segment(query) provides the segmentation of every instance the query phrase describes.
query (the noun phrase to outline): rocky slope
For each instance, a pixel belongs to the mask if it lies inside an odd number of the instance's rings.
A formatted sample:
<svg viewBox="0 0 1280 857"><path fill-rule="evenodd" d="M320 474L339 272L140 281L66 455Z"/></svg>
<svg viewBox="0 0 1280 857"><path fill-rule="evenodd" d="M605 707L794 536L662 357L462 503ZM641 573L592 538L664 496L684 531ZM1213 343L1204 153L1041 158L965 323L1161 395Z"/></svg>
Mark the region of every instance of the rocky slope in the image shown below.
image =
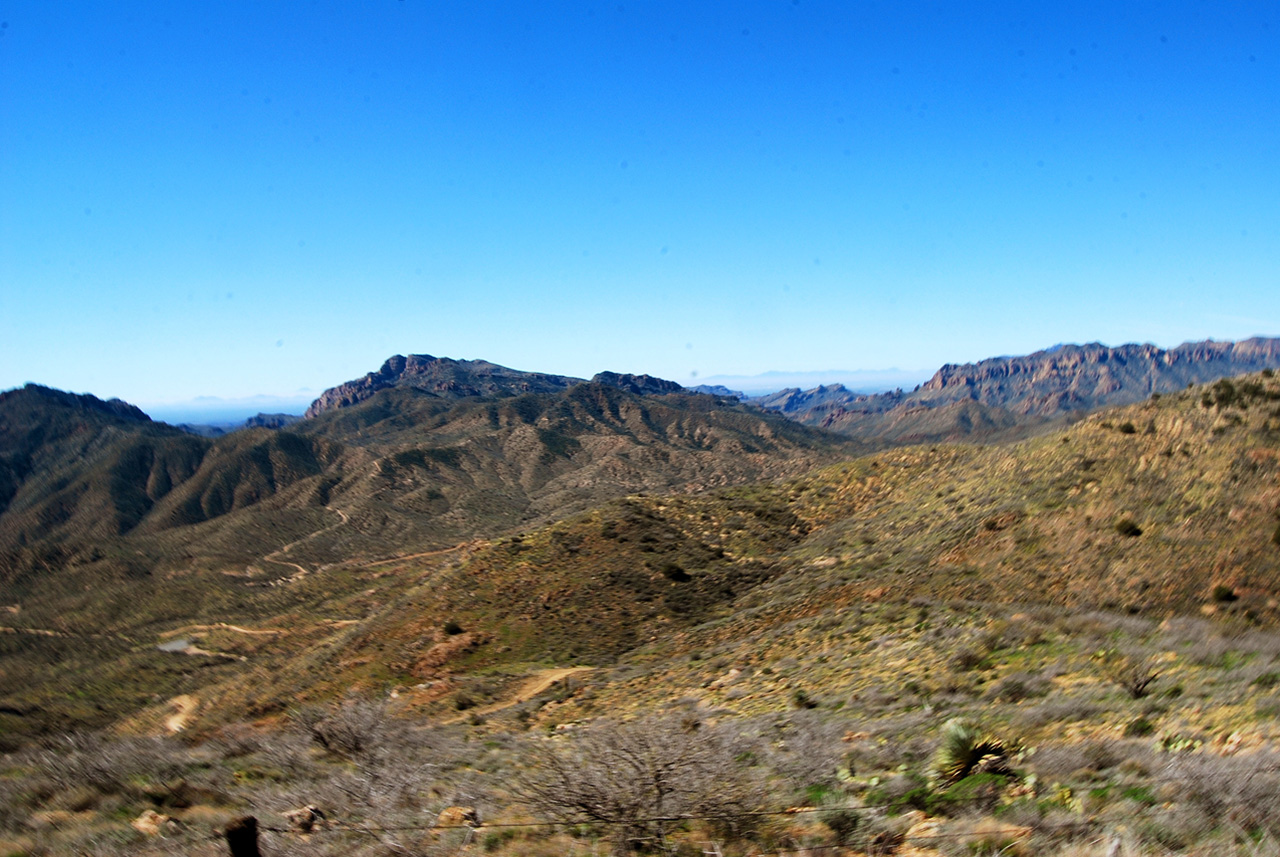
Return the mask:
<svg viewBox="0 0 1280 857"><path fill-rule="evenodd" d="M632 496L509 538L476 544L447 557L407 558L392 568L409 585L349 630L328 657L333 671L317 683L306 657L279 672L270 688L221 687L214 695L252 711L281 710L299 692L336 693L351 685L397 687L401 699L447 716L454 694L493 670L520 669L522 664L662 667L676 671L697 652L716 651L742 663L757 663L764 643L809 626L811 651L782 647L793 658L821 654L813 669L846 650L824 631L848 623L856 630L866 610L918 611L920 618L945 605L962 613L978 605L1001 605L1009 614L1084 615L1110 610L1144 623L1191 615L1227 616L1233 621L1270 627L1280 616L1280 492L1280 381L1257 374L1090 415L1067 429L1013 445L921 446L893 449L826 468L794 480L684 496ZM605 710L634 704L633 672L619 667L618 687L596 690ZM727 710L749 711L751 703L693 688ZM651 704L679 690L654 683ZM877 641L886 643L915 623L913 619Z"/></svg>
<svg viewBox="0 0 1280 857"><path fill-rule="evenodd" d="M1239 374L1280 367L1280 338L1255 338L1236 343L1209 341L1185 344L1167 351L1152 345L1129 344L1114 348L1097 343L1059 346L1026 356L993 358L970 364L942 366L929 381L910 392L897 391L872 395L857 394L837 384L806 391L791 389L750 400L763 407L784 413L805 424L824 427L859 439L904 442L943 440L1008 438L1102 407L1138 402L1154 392L1165 393Z"/></svg>
<svg viewBox="0 0 1280 857"><path fill-rule="evenodd" d="M481 360L456 360L425 355L395 355L387 360L379 370L329 389L313 402L304 415L309 419L335 407L346 407L365 401L379 391L395 387L406 387L446 398L450 398L559 392L583 380L564 376L518 371Z"/></svg>

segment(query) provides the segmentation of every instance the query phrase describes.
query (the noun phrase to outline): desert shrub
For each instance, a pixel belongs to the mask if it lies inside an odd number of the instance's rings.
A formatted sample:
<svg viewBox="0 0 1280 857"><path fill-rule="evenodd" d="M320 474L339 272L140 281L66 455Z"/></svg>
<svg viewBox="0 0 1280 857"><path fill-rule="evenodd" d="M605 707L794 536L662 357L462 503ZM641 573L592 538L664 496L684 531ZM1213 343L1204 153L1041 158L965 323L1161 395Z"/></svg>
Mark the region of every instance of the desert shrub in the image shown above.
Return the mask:
<svg viewBox="0 0 1280 857"><path fill-rule="evenodd" d="M912 809L927 811L932 803L934 792L927 780L917 772L909 771L888 778L878 785L868 790L865 795L866 805L882 808L892 817Z"/></svg>
<svg viewBox="0 0 1280 857"><path fill-rule="evenodd" d="M1145 716L1138 716L1127 723L1124 730L1125 737L1143 737L1155 733L1155 724Z"/></svg>
<svg viewBox="0 0 1280 857"><path fill-rule="evenodd" d="M835 843L842 846L850 844L859 826L860 818L856 812L849 810L840 810L825 814L822 820L824 824L832 833Z"/></svg>
<svg viewBox="0 0 1280 857"><path fill-rule="evenodd" d="M815 699L806 691L802 688L796 688L792 694L792 702L795 707L799 709L812 709L818 706L819 702Z"/></svg>
<svg viewBox="0 0 1280 857"><path fill-rule="evenodd" d="M88 787L104 794L127 790L134 781L162 781L176 778L184 768L186 755L177 743L166 739L137 738L111 739L96 734L74 733L54 737L39 748L24 755L22 761L32 764L45 784L58 792Z"/></svg>
<svg viewBox="0 0 1280 857"><path fill-rule="evenodd" d="M1141 699L1148 695L1151 686L1161 674L1160 664L1154 655L1137 652L1125 652L1114 648L1097 651L1092 660L1100 676L1121 688L1133 699Z"/></svg>
<svg viewBox="0 0 1280 857"><path fill-rule="evenodd" d="M768 742L768 765L799 790L817 786L824 789L837 788L840 781L840 768L849 764L846 755L846 744L841 740L848 727L846 723L825 717L817 711L803 710L794 713L774 727L774 740Z"/></svg>
<svg viewBox="0 0 1280 857"><path fill-rule="evenodd" d="M1036 753L1029 760L1030 766L1041 780L1066 782L1109 770L1116 767L1135 754L1144 756L1150 752L1145 743L1140 749L1134 741L1092 740L1042 744L1037 747Z"/></svg>
<svg viewBox="0 0 1280 857"><path fill-rule="evenodd" d="M1049 692L1051 684L1044 677L1023 672L1018 672L1005 677L988 690L987 694L988 698L1009 702L1018 702L1028 698L1042 696Z"/></svg>
<svg viewBox="0 0 1280 857"><path fill-rule="evenodd" d="M1123 434L1135 434L1137 430L1135 426L1132 422L1126 421L1118 426L1118 431Z"/></svg>
<svg viewBox="0 0 1280 857"><path fill-rule="evenodd" d="M1103 710L1100 705L1090 700L1070 697L1066 698L1049 699L1036 705L1022 708L1013 714L1016 724L1023 728L1037 728L1052 724L1082 721L1096 717Z"/></svg>
<svg viewBox="0 0 1280 857"><path fill-rule="evenodd" d="M1223 378L1214 383L1211 388L1213 396L1214 402L1219 408L1228 407L1237 403L1239 398L1236 387L1230 379Z"/></svg>
<svg viewBox="0 0 1280 857"><path fill-rule="evenodd" d="M261 749L263 736L260 731L247 724L241 723L226 725L219 729L211 739L209 744L218 751L223 760L243 757L257 752Z"/></svg>
<svg viewBox="0 0 1280 857"><path fill-rule="evenodd" d="M942 790L931 798L928 811L939 814L984 813L994 809L1010 780L1006 775L994 773L976 773L968 776Z"/></svg>
<svg viewBox="0 0 1280 857"><path fill-rule="evenodd" d="M987 665L990 652L979 645L973 644L967 644L960 647L953 655L950 661L951 667L957 671L966 672L979 669Z"/></svg>
<svg viewBox="0 0 1280 857"><path fill-rule="evenodd" d="M1212 588L1211 595L1213 601L1221 603L1233 602L1239 599L1232 587L1222 584L1217 584Z"/></svg>
<svg viewBox="0 0 1280 857"><path fill-rule="evenodd" d="M564 741L542 740L527 745L525 765L514 782L514 794L539 816L564 823L608 825L615 854L630 853L637 843L663 839L672 822L657 819L685 816L713 816L720 836L741 836L751 828L764 801L758 788L734 757L732 745L720 731L705 725L695 729L685 728L677 718L650 718L629 723L602 722Z"/></svg>
<svg viewBox="0 0 1280 857"><path fill-rule="evenodd" d="M350 698L339 704L332 705L325 709L304 709L295 716L295 721L307 731L315 742L333 754L349 758L354 758L374 752L387 736L390 725L384 702Z"/></svg>
<svg viewBox="0 0 1280 857"><path fill-rule="evenodd" d="M1280 673L1272 672L1267 672L1258 676L1251 681L1251 685L1260 689L1268 690L1280 685Z"/></svg>
<svg viewBox="0 0 1280 857"><path fill-rule="evenodd" d="M1000 739L990 736L984 736L976 727L957 717L944 725L941 742L934 761L934 769L942 782L954 784L974 773L987 773L1005 775L1012 773L1009 764L1010 748Z"/></svg>
<svg viewBox="0 0 1280 857"><path fill-rule="evenodd" d="M1263 752L1234 756L1194 753L1177 753L1159 775L1159 780L1171 787L1181 798L1211 818L1228 821L1251 833L1267 832L1273 835L1280 834L1280 752L1269 750Z"/></svg>
<svg viewBox="0 0 1280 857"><path fill-rule="evenodd" d="M1126 537L1137 537L1142 535L1143 531L1139 525L1130 518L1125 517L1119 520L1115 523L1114 528L1117 533Z"/></svg>

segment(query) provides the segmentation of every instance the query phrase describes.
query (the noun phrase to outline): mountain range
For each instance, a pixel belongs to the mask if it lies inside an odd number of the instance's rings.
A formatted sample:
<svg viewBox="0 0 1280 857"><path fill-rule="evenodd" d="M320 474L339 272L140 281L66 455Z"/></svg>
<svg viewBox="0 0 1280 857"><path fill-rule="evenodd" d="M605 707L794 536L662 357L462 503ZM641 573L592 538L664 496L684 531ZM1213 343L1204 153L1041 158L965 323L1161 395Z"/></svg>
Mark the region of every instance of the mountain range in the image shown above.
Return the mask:
<svg viewBox="0 0 1280 857"><path fill-rule="evenodd" d="M1061 345L1025 356L992 358L975 363L942 366L930 379L910 392L896 391L870 395L853 392L841 385L827 385L804 391L794 388L747 400L764 408L775 410L805 424L825 428L860 440L905 443L969 439L1008 439L1065 422L1097 408L1134 403L1150 396L1247 372L1280 368L1280 339L1259 337L1239 342L1200 341L1165 350L1149 344L1109 347L1101 344Z"/></svg>
<svg viewBox="0 0 1280 857"><path fill-rule="evenodd" d="M152 709L156 694L197 693L208 720L279 712L286 698L427 678L432 689L415 697L426 709L445 704L473 669L517 669L520 663L612 662L659 642L685 652L693 639L759 634L764 625L854 597L1007 598L1006 583L1054 602L1140 609L1194 609L1207 586L1225 585L1258 617L1272 612L1275 418L1277 339L1177 347L1080 345L944 368L913 392L858 396L838 387L786 391L763 402L689 391L663 379L605 372L588 381L424 355L391 358L380 370L324 392L301 421L205 438L152 420L132 405L32 385L0 394L0 656L0 727L12 737L123 721ZM157 661L154 644L190 629L229 625L275 628L251 648L225 640L227 657ZM334 658L319 675L309 653L319 644ZM835 601L812 600L834 577L841 574ZM1114 528L1126 519L1147 537L1134 541ZM1015 447L971 444L1041 434ZM1243 371L1256 372L1242 382L1219 380ZM439 635L446 619L463 633Z"/></svg>

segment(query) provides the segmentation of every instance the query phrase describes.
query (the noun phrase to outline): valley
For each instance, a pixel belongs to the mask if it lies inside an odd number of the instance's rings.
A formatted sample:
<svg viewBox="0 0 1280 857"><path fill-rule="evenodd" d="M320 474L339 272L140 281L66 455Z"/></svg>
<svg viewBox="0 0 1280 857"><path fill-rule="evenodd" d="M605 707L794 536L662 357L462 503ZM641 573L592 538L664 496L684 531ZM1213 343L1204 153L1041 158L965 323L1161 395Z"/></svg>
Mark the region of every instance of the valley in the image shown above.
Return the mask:
<svg viewBox="0 0 1280 857"><path fill-rule="evenodd" d="M4 483L0 725L11 774L0 778L10 851L103 847L102 853L225 853L207 834L245 811L271 821L270 853L583 853L627 846L612 822L555 801L545 778L567 758L586 771L606 746L653 741L670 749L699 734L691 782L713 770L724 786L633 823L635 837L663 837L674 854L714 844L724 853L1044 853L1242 853L1271 837L1280 788L1272 763L1280 702L1280 382L1271 369L1131 397L1127 404L1046 416L1032 431L909 444L837 434L731 398L683 393L645 377L606 375L543 392L455 392L471 383L455 364L434 392L391 382L286 426L197 439L113 403L31 387L0 396ZM290 832L281 814L312 802L341 823L309 840ZM987 748L950 779L939 766L951 734ZM160 838L112 827L149 806L175 819ZM489 828L428 831L448 806L472 806ZM112 771L58 780L96 754ZM368 831L402 825L400 838Z"/></svg>

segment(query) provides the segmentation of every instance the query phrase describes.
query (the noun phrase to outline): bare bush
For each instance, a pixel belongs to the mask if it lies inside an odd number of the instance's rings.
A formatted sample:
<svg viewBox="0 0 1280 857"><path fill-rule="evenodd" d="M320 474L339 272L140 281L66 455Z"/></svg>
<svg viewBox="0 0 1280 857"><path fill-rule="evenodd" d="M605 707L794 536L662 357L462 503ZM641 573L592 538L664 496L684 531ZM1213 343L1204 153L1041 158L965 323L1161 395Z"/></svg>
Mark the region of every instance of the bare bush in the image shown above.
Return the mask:
<svg viewBox="0 0 1280 857"><path fill-rule="evenodd" d="M723 736L709 726L690 728L675 718L653 718L624 724L603 722L569 739L540 741L529 746L526 768L517 778L514 793L538 815L567 823L596 824L608 827L616 854L630 853L637 845L664 841L667 830L680 819L697 816L714 823L721 835L742 835L763 803L761 794L734 759Z"/></svg>
<svg viewBox="0 0 1280 857"><path fill-rule="evenodd" d="M72 733L52 738L40 747L23 755L19 761L33 765L48 786L57 791L89 787L105 794L123 790L134 780L160 781L176 777L184 767L185 750L175 742L156 738L108 739L96 734Z"/></svg>
<svg viewBox="0 0 1280 857"><path fill-rule="evenodd" d="M1221 756L1199 753L1175 753L1159 778L1173 785L1185 800L1202 811L1209 818L1228 821L1251 833L1264 832L1280 836L1280 751L1267 751L1238 756Z"/></svg>
<svg viewBox="0 0 1280 857"><path fill-rule="evenodd" d="M1161 666L1157 656L1143 652L1132 652L1115 649L1107 649L1097 652L1092 659L1100 675L1107 680L1121 688L1133 699L1142 699L1149 693L1150 687L1161 674Z"/></svg>
<svg viewBox="0 0 1280 857"><path fill-rule="evenodd" d="M339 704L330 706L326 709L304 709L295 716L295 721L309 733L314 741L332 753L351 759L374 752L383 744L392 725L388 718L385 702L350 698Z"/></svg>
<svg viewBox="0 0 1280 857"><path fill-rule="evenodd" d="M848 748L841 738L849 729L849 723L831 719L817 711L806 710L796 712L776 724L774 730L775 740L770 744L769 765L799 789L814 787L831 788L838 785L840 769L846 764L844 758Z"/></svg>

